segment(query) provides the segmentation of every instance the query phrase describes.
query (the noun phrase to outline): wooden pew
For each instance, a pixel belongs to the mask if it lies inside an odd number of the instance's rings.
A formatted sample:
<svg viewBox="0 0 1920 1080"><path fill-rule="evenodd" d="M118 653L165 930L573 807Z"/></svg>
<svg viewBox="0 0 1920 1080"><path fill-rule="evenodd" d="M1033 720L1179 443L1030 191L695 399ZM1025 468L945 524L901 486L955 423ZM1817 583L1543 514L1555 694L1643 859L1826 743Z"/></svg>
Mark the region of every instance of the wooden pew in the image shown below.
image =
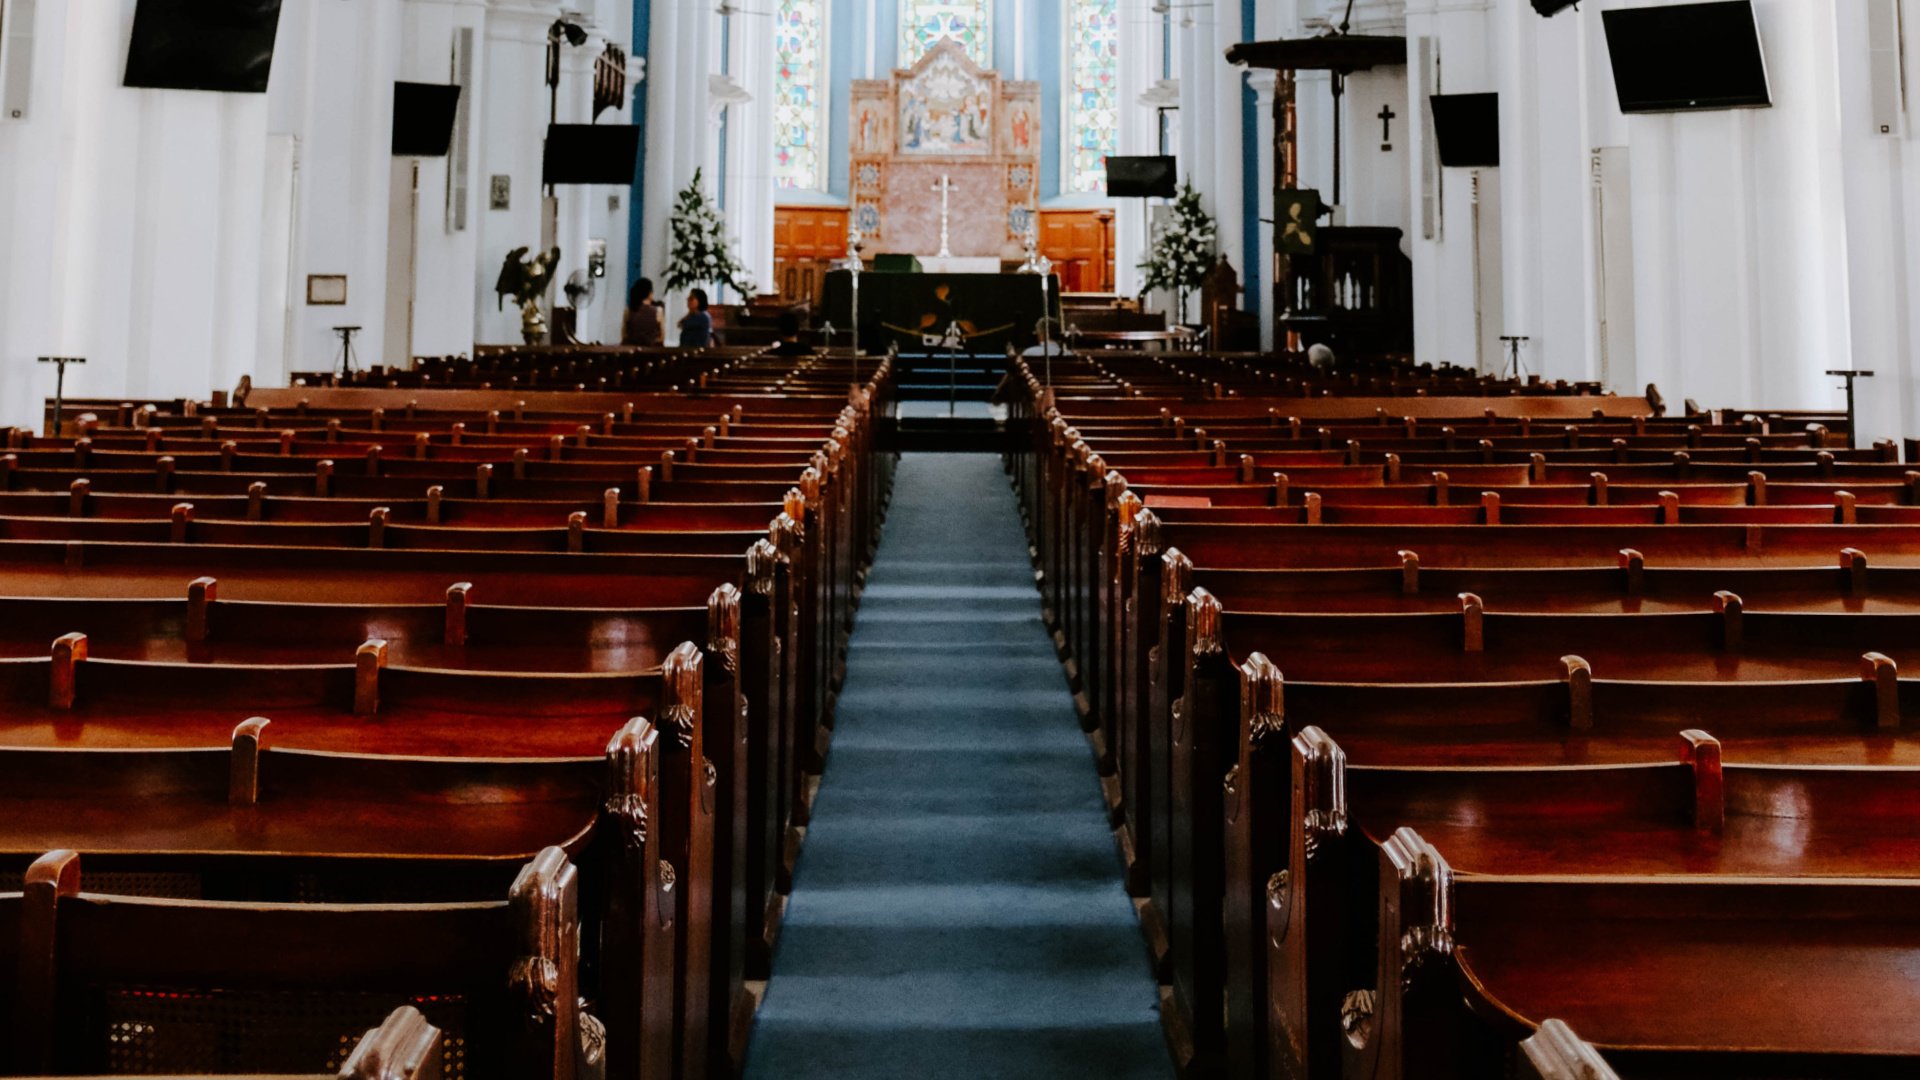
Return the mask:
<svg viewBox="0 0 1920 1080"><path fill-rule="evenodd" d="M411 1005L403 1005L396 1009L378 1026L367 1031L348 1053L336 1072L270 1076L258 1073L240 1074L228 1072L218 1074L222 1080L438 1080L449 1073L443 1061L446 1052L442 1032L431 1024ZM212 1080L215 1074L199 1073L192 1076L177 1075L160 1080Z"/></svg>
<svg viewBox="0 0 1920 1080"><path fill-rule="evenodd" d="M270 745L289 725L255 717L236 728L231 747L184 747L167 753L99 748L0 751L0 784L7 813L0 816L0 860L18 865L53 844L83 852L101 891L192 899L355 902L444 902L483 898L507 887L513 869L548 845L565 849L580 868L583 919L599 932L585 942L583 988L606 1022L613 1075L670 1076L676 1014L673 929L679 896L653 873L667 852L685 845L668 831L684 824L661 807L659 733L643 718L624 723L601 756L536 759L393 757L311 752Z"/></svg>
<svg viewBox="0 0 1920 1080"><path fill-rule="evenodd" d="M1534 877L1454 873L1445 856L1412 830L1399 830L1377 847L1382 942L1372 986L1352 994L1342 1055L1347 1076L1480 1075L1537 1022L1551 1014L1576 1027L1628 1075L1744 1077L1910 1075L1920 1050L1906 1021L1916 1002L1909 966L1920 941L1914 913L1920 882L1910 879L1765 879L1549 875Z"/></svg>
<svg viewBox="0 0 1920 1080"><path fill-rule="evenodd" d="M474 415L473 436L416 417L421 392L387 418L363 396L316 403L304 389L289 421L262 391L267 408L199 412L187 402L176 426L158 411L121 409L122 430L81 419L81 442L46 450L11 435L13 487L60 483L63 467L72 470L57 513L8 515L7 526L54 539L47 549L8 543L0 567L10 586L46 593L3 602L34 618L57 621L84 601L48 599L89 593L103 600L91 613L136 651L166 644L169 621L194 622L195 600L141 605L141 597L180 596L180 572L219 571L220 600L203 582L197 610L202 630L241 632L246 618L281 633L277 646L247 645L251 660L319 659L314 644L339 630L406 623L416 656L436 666L456 648L447 639L458 617L463 662L472 666L516 656L494 670L552 667L556 671L484 680L496 691L511 684L520 710L548 697L566 703L533 728L487 708L486 689L459 685L451 672L412 670L396 636L383 669L378 648L357 658L350 672L355 705L377 693L381 744L402 749L432 745L435 725L469 725L459 753L484 753L490 744L516 756L567 736L557 728L643 706L695 745L663 756L724 765L706 774L713 818L757 831L761 822L804 825L805 766L817 767L820 741L790 730L779 739L748 739L747 724L760 715L794 728L810 723L823 738L864 562L869 557L891 463L873 451L870 419L886 392L884 363L871 385L848 401L841 372L794 379L830 391L813 400L750 399L751 423L741 422L741 399L652 400L706 422L677 443L629 425L634 408L576 418L566 412L525 407L523 393L506 419L498 395L466 399L490 408ZM84 641L68 638L61 651L81 717L99 708L76 729L118 746L144 719L164 723L163 740L206 728L224 699L275 700L247 687L265 678L293 688L274 712L293 746L319 731L325 745L354 745L341 705L347 665L250 671L206 662L115 667L107 643L89 660ZM737 925L753 876L770 887L791 865L793 844L777 834L758 842L767 862L760 870L681 860L679 896L690 908L674 919L679 970L666 976L686 989L670 1022L669 1071L682 1076L706 1075L705 1058L737 1057L745 1026L740 1020L741 941L723 928L729 907ZM720 581L750 586L735 612L759 605L767 633L742 633L726 607L707 611L712 631L691 706L637 698L617 688L618 678L564 674L603 649L564 643L620 619L664 644L697 622L698 602ZM262 550L271 511L279 521L315 520L323 528L296 525L276 536L283 543L425 544L416 563L403 551L324 551L301 545ZM554 554L462 551L455 546L527 547L528 536L503 536L500 529L560 507L538 543L565 536ZM663 674L682 655L627 641L616 665L655 664ZM319 599L329 603L315 626L296 626L263 607ZM619 546L666 552L643 565L619 556L583 555L617 532ZM181 490L198 487L214 500L205 519L178 512ZM549 609L500 609L490 632L487 609L467 603L477 594ZM773 706L758 710L733 688L737 671L749 686L763 681ZM374 499L405 492L420 524L395 519L394 508ZM473 585L453 599L437 576L468 571ZM702 783L694 774L680 799L697 823ZM663 588L679 608L644 612L648 591ZM465 480L426 493L445 461ZM779 897L772 894L759 958L770 948ZM754 845L722 836L713 851L738 856ZM147 632L131 634L109 608L143 619ZM628 479L628 495L606 491L610 466ZM695 925L708 904L711 894L715 932L710 938ZM725 434L730 424L737 431L781 432L749 443ZM803 685L814 704L777 706ZM509 429L542 423L549 428L543 441ZM692 556L699 549L726 552L733 566ZM606 701L579 701L577 690L592 684ZM185 560L167 551L177 540L197 549ZM664 836L676 812L668 805L656 819ZM205 441L174 444L175 427ZM35 660L9 674L33 681ZM712 1041L695 1030L710 1012ZM48 667L46 690L51 704L57 679ZM0 497L10 502L35 496L15 490ZM752 755L748 763L721 750L728 747ZM317 456L354 452L351 463ZM57 576L48 556L65 551ZM704 979L714 988L710 998L695 984ZM712 947L710 968L696 953ZM542 677L555 689L533 689ZM498 480L481 470L498 465Z"/></svg>
<svg viewBox="0 0 1920 1080"><path fill-rule="evenodd" d="M344 1041L399 1004L414 1004L437 1026L470 1075L569 1078L593 1074L602 1064L601 1025L578 1007L577 874L561 849L549 848L526 865L503 901L421 905L318 905L226 904L111 896L84 891L79 857L68 850L49 853L30 868L20 906L20 992L12 1014L15 1064L40 1071L252 1068L272 1072L311 1070Z"/></svg>
<svg viewBox="0 0 1920 1080"><path fill-rule="evenodd" d="M1360 765L1319 728L1306 727L1289 742L1290 778L1273 777L1270 761L1253 763L1240 802L1228 812L1229 834L1252 842L1251 859L1228 902L1230 944L1256 946L1265 954L1273 1052L1284 1074L1337 1068L1343 997L1357 982L1352 961L1370 950L1378 929L1369 876L1377 846L1398 829L1411 829L1454 852L1455 871L1484 875L1711 875L1749 877L1912 877L1920 808L1907 799L1916 782L1913 767L1753 765L1723 759L1719 742L1701 730L1683 732L1670 756L1599 768L1550 764L1499 767ZM1259 898L1250 898L1249 876L1259 877ZM1261 790L1277 779L1288 784L1285 791ZM1549 761L1557 748L1539 743Z"/></svg>
<svg viewBox="0 0 1920 1080"><path fill-rule="evenodd" d="M1130 702L1144 703L1138 707L1174 717L1173 723L1185 723L1190 730L1206 730L1217 726L1187 707L1196 703L1196 692L1201 700L1207 699L1220 677L1213 675L1182 673L1180 663L1167 663L1166 656L1192 652L1196 643L1202 644L1202 654L1227 656L1220 644L1223 638L1232 638L1233 618L1219 619L1217 611L1195 610L1190 603L1191 578L1181 578L1181 573L1192 574L1191 561L1187 561L1184 570L1169 574L1156 564L1167 547L1180 546L1164 539L1165 532L1183 524L1172 520L1191 514L1196 522L1209 512L1170 507L1156 511L1166 516L1171 523L1163 523L1149 515L1144 518L1150 525L1129 527L1141 510L1137 493L1123 476L1117 490L1109 483L1116 475L1098 451L1112 448L1098 438L1086 439L1087 433L1055 421L1050 451L1043 440L1036 440L1035 453L1014 455L1009 465L1024 496L1023 507L1034 535L1035 557L1048 602L1049 618L1056 630L1056 641L1071 675L1079 675L1085 701L1083 711L1094 726L1091 733L1103 764L1126 761L1130 754L1137 758L1145 748L1130 745L1123 736L1132 729L1123 723L1112 729L1099 727L1103 711L1116 709L1124 713ZM1693 587L1693 582L1704 586L1713 575L1722 571L1705 566L1710 561L1724 564L1730 574L1747 575L1742 581L1766 595L1769 582L1773 582L1771 597L1780 597L1785 604L1825 609L1833 612L1860 611L1866 600L1867 554L1852 543L1856 536L1845 531L1845 526L1863 519L1860 511L1873 509L1872 500L1904 501L1900 487L1906 476L1889 472L1885 486L1870 490L1866 501L1846 489L1847 480L1833 480L1834 472L1844 464L1830 454L1815 461L1824 452L1824 436L1807 440L1798 448L1790 448L1783 442L1770 449L1760 443L1748 443L1742 452L1750 454L1795 454L1805 449L1803 472L1813 479L1799 480L1793 456L1784 456L1765 459L1770 475L1760 482L1744 474L1752 470L1742 469L1743 485L1726 484L1721 495L1702 485L1689 492L1688 498L1672 500L1673 511L1685 510L1670 521L1728 522L1758 527L1744 536L1743 540L1762 540L1758 528L1780 525L1809 525L1822 520L1835 520L1839 528L1830 527L1795 538L1817 543L1839 541L1827 553L1850 549L1841 557L1838 571L1823 568L1833 566L1831 554L1813 555L1819 549L1810 546L1803 569L1794 566L1792 561L1782 560L1779 569L1761 568L1767 557L1753 558L1745 550L1703 560L1697 551L1684 560L1670 561L1659 555L1653 572L1665 575L1656 582L1656 589ZM1699 656L1708 651L1724 651L1725 638L1712 638L1729 627L1726 614L1729 606L1723 597L1716 611L1707 602L1715 588L1705 588L1700 597L1681 600L1674 592L1658 593L1650 603L1639 595L1648 575L1646 554L1625 543L1605 553L1604 560L1575 549L1575 560L1536 561L1536 552L1521 545L1516 558L1509 558L1510 551L1502 546L1509 541L1497 534L1509 532L1504 528L1483 533L1479 539L1491 554L1485 559L1457 557L1455 548L1437 556L1420 550L1413 540L1402 541L1401 547L1392 553L1419 552L1412 558L1400 558L1397 564L1384 560L1380 570L1335 570L1326 577L1370 581L1369 595L1363 602L1362 610L1393 610L1392 604L1410 602L1411 610L1429 609L1420 580L1422 570L1430 570L1429 581L1437 581L1433 573L1472 574L1483 575L1483 580L1504 585L1519 583L1521 574L1529 574L1535 587L1548 587L1563 573L1578 577L1575 604L1582 593L1592 598L1591 603L1626 612L1649 610L1677 601L1675 607L1707 614L1698 627L1709 635L1702 639L1707 648L1692 653ZM1884 754L1893 749L1897 760L1912 760L1910 752L1898 748L1909 744L1898 738L1888 739L1855 733L1870 732L1883 723L1899 725L1898 686L1894 673L1896 665L1875 662L1869 679L1846 678L1822 690L1806 682L1768 688L1768 695L1776 700L1715 701L1714 709L1725 706L1724 714L1717 711L1709 715L1739 716L1753 725L1742 730L1741 750L1754 760L1806 761L1863 761L1869 755ZM1448 687L1427 687L1418 691L1430 699L1424 708L1416 703L1407 689L1386 685L1368 688L1364 696L1327 684L1294 683L1301 693L1287 695L1289 711L1298 714L1296 697L1312 699L1311 710L1325 709L1324 715L1351 721L1355 716L1370 717L1378 714L1385 723L1368 752L1390 750L1416 731L1423 711L1435 717L1467 717L1472 707L1469 703L1484 687L1470 693L1459 693L1457 702L1447 704ZM1252 606L1283 612L1309 610L1295 605L1305 602L1320 605L1340 590L1340 583L1306 585L1316 576L1292 570L1270 571L1266 567L1342 566L1315 555L1302 561L1295 550L1261 550L1243 556L1233 553L1234 545L1222 543L1220 549L1227 554L1216 561L1212 552L1206 552L1200 560L1208 573L1245 578L1268 573L1292 573L1295 578L1283 587L1273 585ZM1577 488L1567 485L1567 491L1578 491L1585 502L1602 501L1608 505L1582 510L1563 502L1568 507L1562 511L1552 501L1542 503L1543 511L1518 513L1512 520L1534 520L1550 526L1573 525L1575 540L1589 539L1578 534L1582 526L1604 524L1607 519L1631 521L1653 526L1667 510L1656 501L1664 494L1662 489L1638 492L1630 469L1622 473L1629 478L1623 483L1599 487L1598 480ZM1710 699L1698 684L1663 688L1658 695L1642 695L1615 681L1604 691L1609 698L1617 694L1607 713L1617 721L1627 715L1635 716L1635 725L1664 722L1664 718L1678 719L1683 715L1701 715L1702 703ZM1566 760L1607 760L1645 751L1650 734L1636 735L1617 741L1609 730L1604 749L1595 750L1599 744L1583 736L1576 741L1561 739L1562 754L1578 754ZM1583 681L1592 674L1591 666L1586 666L1580 679L1571 679L1574 669L1566 669L1571 682L1563 680L1565 695L1558 698L1556 704L1534 714L1543 727L1558 725L1561 729L1580 720L1577 689L1582 693L1593 684ZM1483 728L1480 735L1457 739L1440 749L1453 760L1470 761L1477 755L1492 755L1491 760L1500 760L1497 746L1500 736L1496 734L1502 721L1495 720ZM1131 831L1143 831L1150 836L1151 813L1136 819L1135 787L1144 785L1151 791L1152 784L1142 780L1141 784L1120 784L1123 795L1118 808L1128 826L1119 831L1124 849ZM1419 541L1443 535L1432 528L1416 524L1424 517L1431 519L1431 513L1405 514L1395 511L1373 515L1384 526L1408 526ZM1709 458L1727 451L1701 445L1704 440L1696 433L1687 434L1688 446L1700 452L1703 465L1725 464L1734 467L1750 463ZM1490 699L1494 712L1502 714L1529 691L1512 688L1495 688ZM1352 488L1351 502L1340 505L1366 508L1374 497L1373 491L1390 490L1383 485L1378 488ZM1461 616L1460 631L1464 638L1466 617L1459 605L1458 592L1472 591L1461 587L1443 595L1443 601ZM1426 500L1450 504L1460 491L1449 491L1444 499L1437 498L1438 486L1430 484L1418 494ZM1208 767L1195 768L1192 786L1197 791L1210 784L1213 774ZM1889 603L1899 606L1898 580L1887 571L1880 578L1888 587ZM1532 463L1525 477L1528 482L1514 487L1515 492L1521 487L1535 487L1533 472L1552 460L1543 455ZM1535 605L1518 600L1510 610L1527 610L1531 605L1540 610L1552 610L1561 601L1557 595L1552 600ZM1468 506L1463 509L1484 515L1478 519L1483 522L1490 505L1509 512L1512 507L1484 501L1478 506ZM1887 461L1883 450L1876 448L1874 458L1850 458L1845 464L1871 465L1874 460ZM1537 533L1543 536L1551 531L1557 544L1569 535L1567 528L1538 528ZM1678 461L1657 466L1667 471L1659 479L1671 482L1682 463ZM1206 807L1191 808L1200 824L1194 826L1196 834L1206 831ZM1614 500L1594 500L1596 489L1618 495L1626 505L1615 505ZM1170 494L1194 490L1190 486L1183 489L1171 474L1166 489ZM1227 798L1234 798L1234 783L1240 769L1227 773ZM1393 670L1406 670L1416 659L1395 658ZM1311 674L1320 659L1309 652L1304 666ZM1310 644L1311 636L1303 632L1284 640ZM1890 507L1887 516L1875 520L1900 520L1898 507ZM1432 671L1437 673L1446 660L1435 651ZM1212 954L1212 948L1202 941L1194 951L1203 956ZM1196 866L1210 861L1204 851L1189 860ZM1204 912L1209 906L1204 896L1193 902L1197 911ZM1856 474L1862 485L1875 481L1869 472ZM1704 501L1708 498L1719 498L1726 507L1723 511ZM1339 655L1334 642L1324 642L1331 659ZM1229 965L1243 950L1226 949ZM1527 506L1525 499L1538 491L1516 496L1516 505ZM1151 924L1156 905L1149 904L1144 914ZM1447 566L1451 562L1468 562L1468 568L1457 569ZM1834 625L1865 626L1872 622L1855 623L1852 619ZM1255 893L1247 906L1256 908L1262 899ZM1578 565L1578 559L1593 558L1590 568ZM1841 658L1850 666L1857 661L1858 654ZM1471 482L1492 477L1466 473ZM1323 620L1312 623L1315 628L1336 625ZM1195 845L1210 842L1206 836L1195 836ZM1270 718L1265 725L1271 731L1280 720ZM1138 618L1122 617L1122 611L1139 612ZM1620 464L1641 465L1629 458L1619 458ZM1189 936L1192 931L1175 926L1174 932ZM1128 509L1121 497L1131 496L1134 504ZM1773 627L1793 635L1799 631L1785 631L1786 622ZM1790 664L1800 661L1798 654L1785 657ZM1320 670L1336 675L1334 668L1323 664ZM1273 514L1263 511L1261 520L1272 521ZM1197 1010L1200 1015L1207 1015L1207 1007L1202 1003ZM1876 555L1873 562L1877 571L1883 561ZM1622 653L1619 659L1632 663L1633 657ZM1269 716L1284 715L1277 709L1268 709ZM1189 462L1189 466L1205 470L1208 466ZM1615 455L1623 452L1621 444L1614 444ZM1601 470L1589 468L1582 471L1584 476ZM1859 692L1866 686L1874 687L1862 697ZM1227 1005L1233 1006L1237 999L1229 994ZM1667 625L1674 627L1692 624L1684 621ZM1203 542L1197 540L1187 546L1199 548ZM1150 575L1140 571L1148 566L1155 571ZM1764 434L1765 421L1755 421ZM1628 682L1642 677L1630 672ZM1192 475L1180 475L1177 480L1190 480ZM1600 597L1603 587L1612 597ZM1669 735L1684 723L1667 729ZM1757 546L1764 551L1768 545L1763 541ZM1180 579L1172 583L1163 580L1170 577ZM1261 710L1255 707L1252 714L1260 716ZM1163 926L1159 932L1164 936L1169 931ZM1361 625L1356 621L1337 625ZM1359 639L1355 638L1343 643L1350 645ZM1304 620L1299 629L1308 630ZM1149 925L1149 937L1153 937L1153 928ZM1122 776L1132 776L1123 768ZM1771 646L1760 646L1762 653ZM1476 723L1485 718L1474 716ZM1773 498L1761 499L1762 493ZM1853 517L1842 517L1848 511ZM1180 1010L1174 1009L1176 1020ZM1187 945L1196 944L1189 938Z"/></svg>

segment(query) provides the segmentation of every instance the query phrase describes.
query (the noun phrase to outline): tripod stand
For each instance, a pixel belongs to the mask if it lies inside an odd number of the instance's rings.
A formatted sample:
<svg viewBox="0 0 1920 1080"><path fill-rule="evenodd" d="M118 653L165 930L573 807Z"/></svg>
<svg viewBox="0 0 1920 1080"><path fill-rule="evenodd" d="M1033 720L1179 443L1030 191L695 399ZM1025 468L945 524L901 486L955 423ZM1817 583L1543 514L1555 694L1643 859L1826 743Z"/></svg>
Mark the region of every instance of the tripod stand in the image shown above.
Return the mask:
<svg viewBox="0 0 1920 1080"><path fill-rule="evenodd" d="M343 381L350 381L351 373L356 369L353 336L363 328L359 326L337 326L332 329L341 338L340 371Z"/></svg>
<svg viewBox="0 0 1920 1080"><path fill-rule="evenodd" d="M1508 348L1508 362L1505 377L1516 380L1523 378L1526 374L1525 366L1521 358L1521 346L1531 339L1526 335L1501 335L1500 339Z"/></svg>
<svg viewBox="0 0 1920 1080"><path fill-rule="evenodd" d="M65 372L69 364L83 364L87 361L81 357L53 356L38 357L39 363L52 363L57 365L56 390L52 415L47 425L46 435L50 437L59 437L64 411L64 382Z"/></svg>

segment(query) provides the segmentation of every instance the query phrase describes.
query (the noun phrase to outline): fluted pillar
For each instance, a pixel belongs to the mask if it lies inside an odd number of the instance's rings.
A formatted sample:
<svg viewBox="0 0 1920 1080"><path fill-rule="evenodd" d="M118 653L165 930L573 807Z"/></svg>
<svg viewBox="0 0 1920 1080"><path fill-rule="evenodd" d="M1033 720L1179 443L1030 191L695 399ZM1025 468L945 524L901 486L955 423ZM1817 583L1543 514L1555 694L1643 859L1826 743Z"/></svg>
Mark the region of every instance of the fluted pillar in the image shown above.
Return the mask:
<svg viewBox="0 0 1920 1080"><path fill-rule="evenodd" d="M728 225L738 245L737 255L751 278L763 292L774 285L773 249L774 189L773 163L775 76L772 37L755 20L741 20L751 25L736 27L732 37L736 51L731 71L751 100L730 107L728 125Z"/></svg>
<svg viewBox="0 0 1920 1080"><path fill-rule="evenodd" d="M690 103L683 95L682 76L685 67L705 68L703 58L687 56L682 50L680 31L681 22L698 20L700 9L673 3L655 3L651 6L647 79L643 89L647 97L647 151L642 181L646 219L641 230L642 250L629 258L640 267L640 273L661 283L666 264L668 238L667 217L680 184L681 171L678 164L679 128L684 124L704 124L704 95Z"/></svg>
<svg viewBox="0 0 1920 1080"><path fill-rule="evenodd" d="M1274 199L1275 175L1274 145L1276 122L1274 114L1275 92L1278 76L1273 70L1257 70L1249 73L1248 82L1255 92L1256 124L1255 151L1258 163L1256 190L1248 196L1258 216L1258 251L1246 253L1249 260L1260 260L1263 269L1259 282L1264 294L1259 299L1262 350L1271 351L1275 348L1274 251L1274 223L1276 219ZM1253 307L1253 298L1248 297L1245 306Z"/></svg>

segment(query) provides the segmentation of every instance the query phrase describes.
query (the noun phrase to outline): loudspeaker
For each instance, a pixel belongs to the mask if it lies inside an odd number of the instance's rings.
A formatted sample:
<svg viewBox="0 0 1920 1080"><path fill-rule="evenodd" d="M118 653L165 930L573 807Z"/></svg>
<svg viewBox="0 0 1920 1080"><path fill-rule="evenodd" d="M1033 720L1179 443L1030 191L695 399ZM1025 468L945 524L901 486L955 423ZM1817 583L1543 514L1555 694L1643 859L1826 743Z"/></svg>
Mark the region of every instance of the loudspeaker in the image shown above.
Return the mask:
<svg viewBox="0 0 1920 1080"><path fill-rule="evenodd" d="M27 115L31 93L33 38L36 0L0 0L0 119L23 119Z"/></svg>
<svg viewBox="0 0 1920 1080"><path fill-rule="evenodd" d="M1902 132L1905 107L1904 73L1902 69L1903 35L1902 15L1898 0L1864 0L1867 5L1869 40L1868 72L1870 91L1870 118L1875 134L1898 136Z"/></svg>
<svg viewBox="0 0 1920 1080"><path fill-rule="evenodd" d="M1532 0L1533 6L1542 17L1549 17L1569 7L1574 7L1578 0Z"/></svg>
<svg viewBox="0 0 1920 1080"><path fill-rule="evenodd" d="M447 170L447 228L449 232L465 231L468 227L468 212L471 165L471 94L467 92L473 83L474 61L474 28L460 27L453 31L451 58L451 83L462 88L456 114Z"/></svg>

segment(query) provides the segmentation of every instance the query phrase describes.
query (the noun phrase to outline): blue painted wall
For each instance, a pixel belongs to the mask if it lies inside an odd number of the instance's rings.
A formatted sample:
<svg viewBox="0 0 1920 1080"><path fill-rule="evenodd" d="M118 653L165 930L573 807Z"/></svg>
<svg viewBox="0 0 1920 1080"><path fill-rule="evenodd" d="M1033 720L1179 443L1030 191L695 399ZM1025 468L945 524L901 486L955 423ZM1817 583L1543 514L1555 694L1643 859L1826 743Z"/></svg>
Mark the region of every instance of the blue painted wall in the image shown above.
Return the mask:
<svg viewBox="0 0 1920 1080"><path fill-rule="evenodd" d="M1028 6L1034 20L1028 31L1029 61L1034 78L1040 82L1041 92L1042 148L1040 192L1042 200L1059 195L1063 190L1062 145L1062 129L1064 118L1063 86L1068 74L1064 71L1065 4L1069 0L1040 0Z"/></svg>
<svg viewBox="0 0 1920 1080"><path fill-rule="evenodd" d="M1016 43L1020 30L1014 17L1014 0L994 0L991 9L993 45L992 51L993 66L1007 78L1012 79L1018 77L1015 68ZM1029 35L1027 41L1036 40Z"/></svg>
<svg viewBox="0 0 1920 1080"><path fill-rule="evenodd" d="M860 0L830 0L828 19L830 96L825 120L828 136L824 147L828 155L828 188L831 194L843 199L848 196L850 188L847 120L850 110L850 82L860 76L865 63L865 4Z"/></svg>
<svg viewBox="0 0 1920 1080"><path fill-rule="evenodd" d="M634 179L629 195L628 287L641 276L645 276L642 237L645 212L643 181L647 157L647 85L644 79L633 86L632 118L639 131L639 150L636 156ZM632 37L630 55L636 57L649 57L651 0L633 0ZM625 303L623 291L621 303Z"/></svg>

